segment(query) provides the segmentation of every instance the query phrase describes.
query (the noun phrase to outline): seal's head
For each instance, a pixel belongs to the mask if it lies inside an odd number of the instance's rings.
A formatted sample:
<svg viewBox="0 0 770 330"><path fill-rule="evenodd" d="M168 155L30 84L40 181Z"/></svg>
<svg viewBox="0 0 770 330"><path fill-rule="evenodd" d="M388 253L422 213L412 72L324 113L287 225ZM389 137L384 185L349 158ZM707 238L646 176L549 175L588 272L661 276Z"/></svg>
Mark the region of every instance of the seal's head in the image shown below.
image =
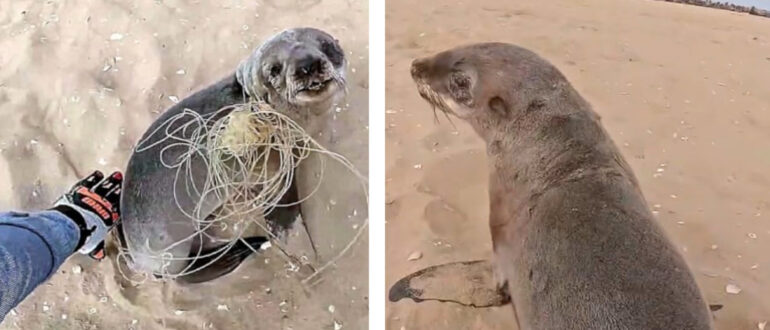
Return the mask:
<svg viewBox="0 0 770 330"><path fill-rule="evenodd" d="M345 93L345 76L346 58L337 40L325 32L312 28L295 28L280 32L262 44L250 57L240 64L236 72L237 79L249 95L267 103L279 111L296 111L300 109L315 111L325 111Z"/></svg>
<svg viewBox="0 0 770 330"><path fill-rule="evenodd" d="M501 43L482 43L451 49L432 56L415 60L411 67L411 74L418 87L419 94L436 109L454 115L471 123L480 132L484 130L500 126L501 122L510 121L519 114L540 102L555 89L564 85L567 81L557 69L534 53L518 46Z"/></svg>

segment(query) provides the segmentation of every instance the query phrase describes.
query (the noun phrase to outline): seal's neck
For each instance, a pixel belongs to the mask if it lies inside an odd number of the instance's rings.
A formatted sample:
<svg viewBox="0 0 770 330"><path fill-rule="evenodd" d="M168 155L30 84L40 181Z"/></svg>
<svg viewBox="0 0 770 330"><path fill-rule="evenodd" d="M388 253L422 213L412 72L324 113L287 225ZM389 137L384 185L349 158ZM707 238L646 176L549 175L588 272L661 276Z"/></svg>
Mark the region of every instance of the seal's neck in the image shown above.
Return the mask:
<svg viewBox="0 0 770 330"><path fill-rule="evenodd" d="M557 104L546 104L540 110L522 114L519 118L485 131L482 135L486 142L490 168L491 180L500 189L513 191L517 194L530 195L539 194L555 184L591 173L595 171L616 170L625 174L630 174L617 149L601 125L598 117L587 104L576 102L567 107L565 103Z"/></svg>

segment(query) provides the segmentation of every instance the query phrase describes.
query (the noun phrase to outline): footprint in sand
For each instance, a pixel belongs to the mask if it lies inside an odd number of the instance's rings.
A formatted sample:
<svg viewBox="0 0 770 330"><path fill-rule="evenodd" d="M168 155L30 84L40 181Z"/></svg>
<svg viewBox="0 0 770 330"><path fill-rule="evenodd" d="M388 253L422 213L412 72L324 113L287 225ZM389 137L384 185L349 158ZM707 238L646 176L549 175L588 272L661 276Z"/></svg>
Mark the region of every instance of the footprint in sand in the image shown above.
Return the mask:
<svg viewBox="0 0 770 330"><path fill-rule="evenodd" d="M463 229L463 224L467 222L467 216L440 198L437 198L426 205L423 218L428 224L431 231L440 237L450 239L460 236Z"/></svg>
<svg viewBox="0 0 770 330"><path fill-rule="evenodd" d="M423 167L423 176L418 189L425 193L443 198L448 203L465 213L469 210L475 209L487 202L488 173L485 151L481 149L467 149L442 157L437 157Z"/></svg>

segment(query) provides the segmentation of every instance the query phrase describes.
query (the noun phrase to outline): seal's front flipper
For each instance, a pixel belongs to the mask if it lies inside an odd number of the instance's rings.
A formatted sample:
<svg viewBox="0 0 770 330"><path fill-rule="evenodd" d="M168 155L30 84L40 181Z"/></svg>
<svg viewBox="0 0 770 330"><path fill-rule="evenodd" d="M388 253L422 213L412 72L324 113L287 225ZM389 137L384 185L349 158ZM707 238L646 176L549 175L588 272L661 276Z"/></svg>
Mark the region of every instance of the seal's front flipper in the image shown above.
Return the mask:
<svg viewBox="0 0 770 330"><path fill-rule="evenodd" d="M281 198L278 206L271 210L265 217L270 225L280 231L287 231L301 214L301 208L298 203L299 199L295 175L292 175L292 180L286 193Z"/></svg>
<svg viewBox="0 0 770 330"><path fill-rule="evenodd" d="M182 283L191 284L201 283L213 280L229 273L236 269L240 263L255 251L259 251L262 244L268 241L266 237L260 236L248 237L238 240L226 253L216 252L229 243L222 244L203 251L199 255L202 257L196 258L188 268L192 273L179 277L177 280ZM198 254L194 253L189 257L194 258Z"/></svg>
<svg viewBox="0 0 770 330"><path fill-rule="evenodd" d="M405 277L392 286L389 293L390 301L395 302L405 298L409 298L417 302L430 300L445 302L451 302L471 307L489 307L507 305L510 301L510 296L503 290L499 289L493 275L493 263L486 260L476 260L478 261L457 262L434 266L423 269Z"/></svg>
<svg viewBox="0 0 770 330"><path fill-rule="evenodd" d="M316 246L311 236L305 220L302 216L299 194L296 179L296 169L292 177L292 181L286 193L281 198L277 207L264 216L272 229L272 233L278 237L284 237L293 226L295 222L299 219L302 225L313 253L313 259L317 258L318 254Z"/></svg>

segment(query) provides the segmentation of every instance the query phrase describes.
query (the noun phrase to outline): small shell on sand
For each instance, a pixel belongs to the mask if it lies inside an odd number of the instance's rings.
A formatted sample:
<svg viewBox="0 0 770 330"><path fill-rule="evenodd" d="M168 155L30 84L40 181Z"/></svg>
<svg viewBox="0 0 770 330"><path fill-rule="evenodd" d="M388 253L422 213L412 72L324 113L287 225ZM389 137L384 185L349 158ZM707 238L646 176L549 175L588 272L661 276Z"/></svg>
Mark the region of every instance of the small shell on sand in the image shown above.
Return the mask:
<svg viewBox="0 0 770 330"><path fill-rule="evenodd" d="M739 294L742 290L739 286L732 284L727 284L725 288L726 292L730 294Z"/></svg>
<svg viewBox="0 0 770 330"><path fill-rule="evenodd" d="M422 252L418 251L414 251L416 252L412 252L408 257L408 261L413 261L418 260L422 258Z"/></svg>

